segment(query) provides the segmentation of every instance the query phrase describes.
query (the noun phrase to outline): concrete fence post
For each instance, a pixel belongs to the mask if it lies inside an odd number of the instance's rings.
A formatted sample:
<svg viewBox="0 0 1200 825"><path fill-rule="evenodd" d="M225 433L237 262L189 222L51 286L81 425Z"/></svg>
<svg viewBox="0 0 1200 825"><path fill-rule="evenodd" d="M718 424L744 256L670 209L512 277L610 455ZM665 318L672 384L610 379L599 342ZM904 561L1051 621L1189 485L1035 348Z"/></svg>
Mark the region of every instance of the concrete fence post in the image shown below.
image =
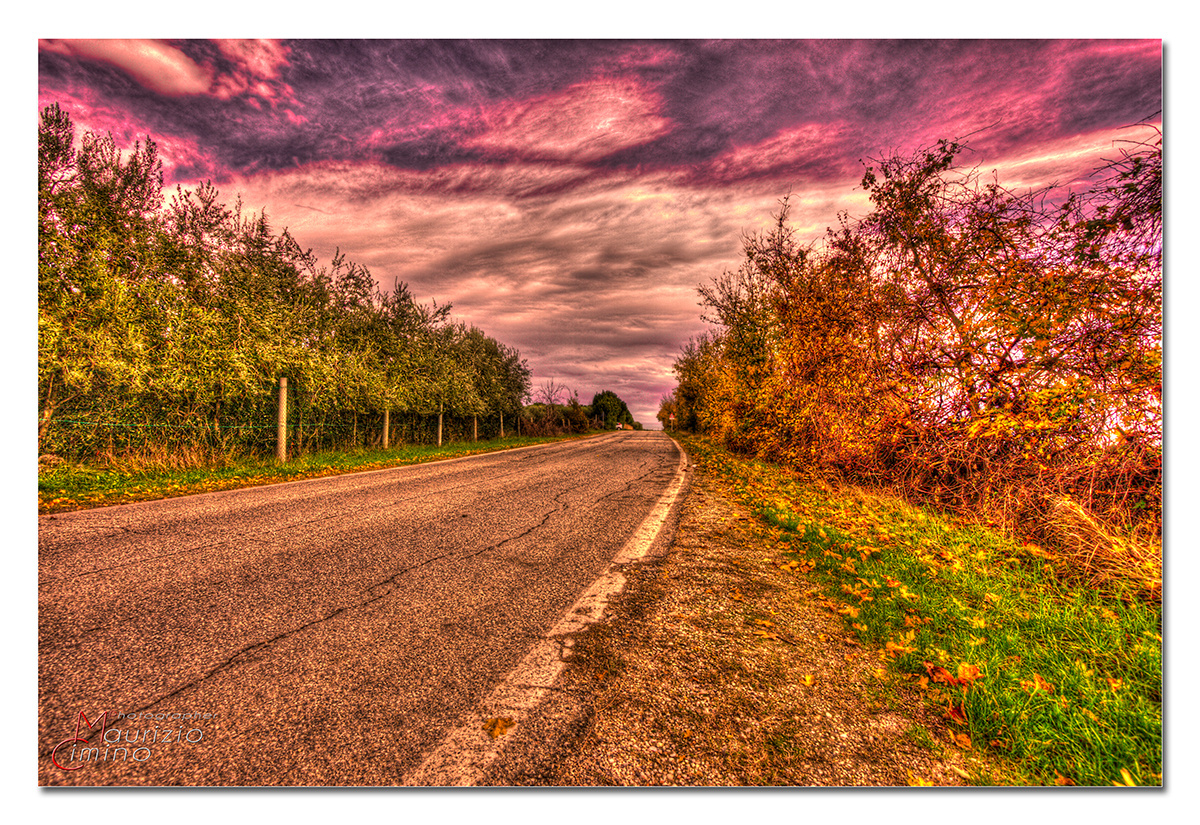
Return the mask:
<svg viewBox="0 0 1200 825"><path fill-rule="evenodd" d="M284 463L287 459L287 377L280 376L278 399L277 444L277 460Z"/></svg>

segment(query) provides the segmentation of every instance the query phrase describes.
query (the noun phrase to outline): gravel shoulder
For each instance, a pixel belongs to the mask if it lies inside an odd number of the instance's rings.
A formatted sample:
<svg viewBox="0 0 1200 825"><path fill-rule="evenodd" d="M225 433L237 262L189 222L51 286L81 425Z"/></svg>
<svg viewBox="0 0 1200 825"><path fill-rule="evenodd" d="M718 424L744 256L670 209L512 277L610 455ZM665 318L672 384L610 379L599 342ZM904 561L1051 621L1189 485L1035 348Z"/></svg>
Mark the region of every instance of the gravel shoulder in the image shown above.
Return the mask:
<svg viewBox="0 0 1200 825"><path fill-rule="evenodd" d="M661 559L627 569L628 586L612 606L610 618L577 638L561 687L539 715L513 732L506 755L491 768L485 783L493 785L611 786L852 786L963 785L995 775L977 752L960 747L948 726L905 679L885 672L879 651L866 649L845 634L841 622L802 573L780 569L775 534L741 506L699 467L693 467L694 476L673 544Z"/></svg>

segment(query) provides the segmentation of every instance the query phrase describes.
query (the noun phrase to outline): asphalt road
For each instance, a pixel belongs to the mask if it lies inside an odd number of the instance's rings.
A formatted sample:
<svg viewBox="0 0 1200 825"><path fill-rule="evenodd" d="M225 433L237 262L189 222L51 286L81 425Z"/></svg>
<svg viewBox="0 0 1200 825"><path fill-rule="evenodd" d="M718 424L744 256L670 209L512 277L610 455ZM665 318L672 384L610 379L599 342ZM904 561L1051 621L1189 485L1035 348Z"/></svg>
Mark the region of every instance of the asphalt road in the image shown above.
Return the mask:
<svg viewBox="0 0 1200 825"><path fill-rule="evenodd" d="M41 517L39 521L39 785L397 785L415 769L512 669L605 570L678 474L681 453L662 433L630 432L445 462Z"/></svg>

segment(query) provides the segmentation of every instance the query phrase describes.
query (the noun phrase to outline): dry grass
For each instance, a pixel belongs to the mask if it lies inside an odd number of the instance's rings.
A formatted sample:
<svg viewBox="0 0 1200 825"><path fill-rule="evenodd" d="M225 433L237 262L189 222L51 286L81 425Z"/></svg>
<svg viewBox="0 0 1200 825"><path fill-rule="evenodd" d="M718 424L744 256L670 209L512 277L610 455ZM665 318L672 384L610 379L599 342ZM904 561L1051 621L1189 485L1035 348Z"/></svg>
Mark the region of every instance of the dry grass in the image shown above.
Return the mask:
<svg viewBox="0 0 1200 825"><path fill-rule="evenodd" d="M1109 592L1131 591L1139 598L1158 604L1162 598L1162 567L1161 546L1152 546L1133 537L1122 536L1086 512L1080 505L1068 498L1060 497L1051 500L1048 514L1043 524L1043 532L1060 552L1066 577L1092 587Z"/></svg>
<svg viewBox="0 0 1200 825"><path fill-rule="evenodd" d="M999 479L971 479L969 496L960 489L952 496L934 487L923 489L907 480L871 488L846 479L837 483L836 493L853 498L874 497L868 490L877 489L882 497L898 496L916 503L929 502L963 522L982 524L1035 543L1054 564L1063 581L1100 590L1107 594L1139 599L1150 604L1161 604L1163 580L1160 524L1153 519L1115 524L1105 520L1069 496L1050 492L1036 484L1003 484ZM829 481L810 473L799 473L808 484L834 491Z"/></svg>

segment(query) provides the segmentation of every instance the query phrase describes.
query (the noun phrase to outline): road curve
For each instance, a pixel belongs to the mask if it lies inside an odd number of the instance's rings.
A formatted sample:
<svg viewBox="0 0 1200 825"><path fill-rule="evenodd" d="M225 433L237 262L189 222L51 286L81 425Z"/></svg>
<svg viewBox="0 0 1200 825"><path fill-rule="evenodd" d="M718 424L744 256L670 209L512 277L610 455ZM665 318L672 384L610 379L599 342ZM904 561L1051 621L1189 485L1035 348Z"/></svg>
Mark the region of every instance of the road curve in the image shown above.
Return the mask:
<svg viewBox="0 0 1200 825"><path fill-rule="evenodd" d="M616 558L679 481L682 453L661 433L630 432L416 466L39 517L39 785L397 785L405 782L497 689Z"/></svg>

